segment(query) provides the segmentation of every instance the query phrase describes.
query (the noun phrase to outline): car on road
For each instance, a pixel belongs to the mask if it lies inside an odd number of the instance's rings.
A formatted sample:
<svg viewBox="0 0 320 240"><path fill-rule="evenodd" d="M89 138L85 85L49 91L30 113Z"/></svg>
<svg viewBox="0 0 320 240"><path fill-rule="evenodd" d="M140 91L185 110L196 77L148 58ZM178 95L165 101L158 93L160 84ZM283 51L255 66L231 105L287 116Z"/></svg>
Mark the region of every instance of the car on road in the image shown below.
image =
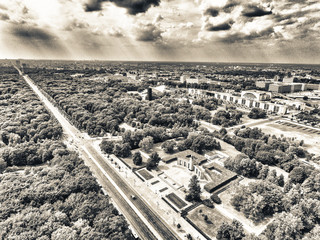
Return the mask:
<svg viewBox="0 0 320 240"><path fill-rule="evenodd" d="M131 197L134 201L136 198L136 196L135 195L131 195Z"/></svg>

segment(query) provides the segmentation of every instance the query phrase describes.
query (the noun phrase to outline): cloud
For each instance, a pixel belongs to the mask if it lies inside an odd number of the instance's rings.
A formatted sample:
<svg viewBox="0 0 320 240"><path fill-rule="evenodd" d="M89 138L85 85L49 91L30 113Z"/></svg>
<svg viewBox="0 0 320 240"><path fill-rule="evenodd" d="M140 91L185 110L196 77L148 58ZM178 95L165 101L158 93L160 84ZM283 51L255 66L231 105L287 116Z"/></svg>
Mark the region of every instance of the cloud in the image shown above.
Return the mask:
<svg viewBox="0 0 320 240"><path fill-rule="evenodd" d="M9 46L23 46L24 51L26 49L30 52L34 53L35 55L39 55L44 54L41 56L46 57L46 53L49 56L60 56L62 57L68 55L69 53L68 49L65 48L63 43L60 40L54 33L43 28L31 26L24 24L23 25L9 24L5 30L6 34L6 38L10 41Z"/></svg>
<svg viewBox="0 0 320 240"><path fill-rule="evenodd" d="M118 28L113 27L108 31L108 35L114 37L119 38L124 37L124 35L120 29Z"/></svg>
<svg viewBox="0 0 320 240"><path fill-rule="evenodd" d="M127 9L127 12L131 15L135 15L139 13L143 13L147 11L151 6L159 6L160 2L160 0L89 0L85 3L84 8L86 12L99 11L102 9L102 3L105 2L111 2L115 4L116 6Z"/></svg>
<svg viewBox="0 0 320 240"><path fill-rule="evenodd" d="M149 24L141 24L136 27L135 35L137 41L150 42L155 42L162 39L162 35L161 37L162 31L157 26L151 23L147 23Z"/></svg>
<svg viewBox="0 0 320 240"><path fill-rule="evenodd" d="M272 14L272 11L270 10L266 10L257 6L251 5L247 5L245 9L242 11L242 15L246 17L259 17Z"/></svg>
<svg viewBox="0 0 320 240"><path fill-rule="evenodd" d="M43 29L38 28L29 26L25 26L21 25L23 26L13 26L11 29L11 33L18 38L28 41L50 41L54 39L54 36L50 34L50 33Z"/></svg>
<svg viewBox="0 0 320 240"><path fill-rule="evenodd" d="M215 8L209 8L205 10L204 15L209 15L213 17L214 17L218 16L219 12L220 11Z"/></svg>
<svg viewBox="0 0 320 240"><path fill-rule="evenodd" d="M88 23L79 21L79 20L74 19L68 22L67 23L63 30L68 31L72 31L76 29L86 29L90 26L89 25Z"/></svg>
<svg viewBox="0 0 320 240"><path fill-rule="evenodd" d="M0 11L0 20L7 21L5 20L10 20L10 18L8 14L6 13L1 13Z"/></svg>
<svg viewBox="0 0 320 240"><path fill-rule="evenodd" d="M225 31L231 29L232 25L234 22L231 20L229 20L220 24L214 25L209 23L208 25L207 23L206 30L209 31Z"/></svg>
<svg viewBox="0 0 320 240"><path fill-rule="evenodd" d="M4 5L0 3L0 9L7 10L9 9Z"/></svg>
<svg viewBox="0 0 320 240"><path fill-rule="evenodd" d="M84 8L86 12L98 11L102 9L101 6L102 8L101 3L103 1L99 0L89 0L84 4Z"/></svg>
<svg viewBox="0 0 320 240"><path fill-rule="evenodd" d="M159 22L163 20L164 19L161 14L158 13L155 17L153 21L154 24Z"/></svg>
<svg viewBox="0 0 320 240"><path fill-rule="evenodd" d="M29 10L25 5L23 9L22 10L23 15L24 14L28 14L29 12Z"/></svg>

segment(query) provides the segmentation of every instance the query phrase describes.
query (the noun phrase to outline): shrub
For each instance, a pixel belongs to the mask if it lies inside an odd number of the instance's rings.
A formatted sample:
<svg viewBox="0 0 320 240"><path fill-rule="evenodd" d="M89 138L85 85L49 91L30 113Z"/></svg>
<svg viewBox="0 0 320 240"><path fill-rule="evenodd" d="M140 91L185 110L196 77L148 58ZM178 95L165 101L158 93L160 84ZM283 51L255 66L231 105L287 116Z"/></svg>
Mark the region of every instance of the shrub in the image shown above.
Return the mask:
<svg viewBox="0 0 320 240"><path fill-rule="evenodd" d="M210 198L211 198L211 200L217 204L221 204L222 201L221 201L220 197L216 194L212 194Z"/></svg>
<svg viewBox="0 0 320 240"><path fill-rule="evenodd" d="M204 199L206 200L203 200L203 204L208 207L210 208L214 208L214 206L212 202L208 199Z"/></svg>

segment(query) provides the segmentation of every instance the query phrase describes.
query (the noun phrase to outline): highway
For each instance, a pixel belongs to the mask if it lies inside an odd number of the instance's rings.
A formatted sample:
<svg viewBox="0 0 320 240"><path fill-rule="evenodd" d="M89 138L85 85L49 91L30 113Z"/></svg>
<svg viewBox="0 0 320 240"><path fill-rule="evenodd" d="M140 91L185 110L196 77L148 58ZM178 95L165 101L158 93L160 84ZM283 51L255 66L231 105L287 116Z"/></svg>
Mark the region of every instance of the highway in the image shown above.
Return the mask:
<svg viewBox="0 0 320 240"><path fill-rule="evenodd" d="M28 76L23 74L20 69L15 66L19 73L38 96L47 108L56 118L62 126L66 134L68 134L73 140L84 158L85 163L89 166L94 175L103 188L110 196L115 203L134 229L141 239L149 240L158 239L171 240L180 239L161 218L139 195L119 174L111 165L109 165L97 150L92 146L91 142L83 138L82 133L69 122L58 109L49 101ZM136 199L132 199L132 195L136 195Z"/></svg>

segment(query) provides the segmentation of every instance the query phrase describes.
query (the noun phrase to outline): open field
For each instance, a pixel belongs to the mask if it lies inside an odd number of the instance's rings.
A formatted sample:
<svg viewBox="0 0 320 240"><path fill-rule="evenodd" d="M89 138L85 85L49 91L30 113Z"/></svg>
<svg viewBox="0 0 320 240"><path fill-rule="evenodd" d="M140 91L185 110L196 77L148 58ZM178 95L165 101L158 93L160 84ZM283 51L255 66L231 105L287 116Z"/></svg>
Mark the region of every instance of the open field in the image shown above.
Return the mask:
<svg viewBox="0 0 320 240"><path fill-rule="evenodd" d="M216 237L217 230L219 227L223 222L227 222L231 223L231 219L227 218L218 211L216 209L207 207L203 205L201 205L191 211L190 211L187 217L205 233L210 237L213 239ZM208 216L208 220L206 221L204 220L204 216L202 215L206 215Z"/></svg>
<svg viewBox="0 0 320 240"><path fill-rule="evenodd" d="M268 134L275 135L278 137L282 135L286 137L292 138L296 138L297 142L303 140L304 142L303 148L304 148L311 153L313 153L317 155L320 155L320 148L318 147L320 142L320 136L317 130L313 130L310 128L302 126L290 124L284 124L283 125L284 121L273 121L275 122L268 123L264 123L255 127L261 128L264 133Z"/></svg>

